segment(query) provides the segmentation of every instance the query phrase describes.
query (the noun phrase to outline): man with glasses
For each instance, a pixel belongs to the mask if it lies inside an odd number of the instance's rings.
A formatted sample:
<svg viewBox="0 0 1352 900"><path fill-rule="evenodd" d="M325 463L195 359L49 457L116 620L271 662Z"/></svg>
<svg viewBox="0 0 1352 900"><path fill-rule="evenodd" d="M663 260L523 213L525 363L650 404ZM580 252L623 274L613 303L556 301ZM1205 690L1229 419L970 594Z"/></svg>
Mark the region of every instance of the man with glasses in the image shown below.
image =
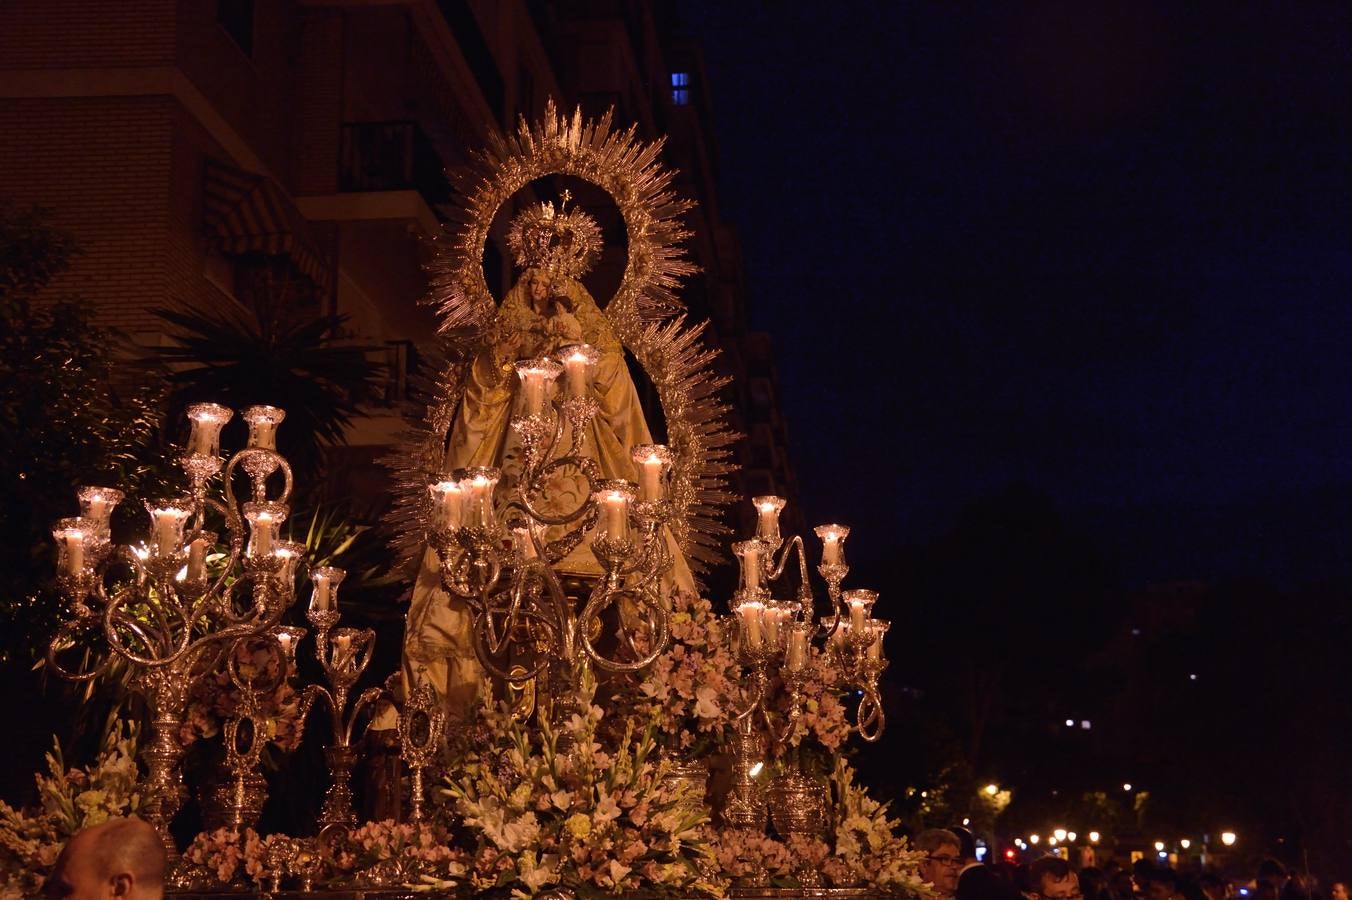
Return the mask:
<svg viewBox="0 0 1352 900"><path fill-rule="evenodd" d="M920 876L932 885L937 895L942 898L953 898L956 892L959 874L964 862L958 837L951 830L934 828L925 830L916 835L912 843L916 850L924 852L927 856L920 864Z"/></svg>
<svg viewBox="0 0 1352 900"><path fill-rule="evenodd" d="M1053 856L1043 856L1029 865L1027 873L1028 889L1024 895L1031 900L1084 900L1077 875L1066 860Z"/></svg>

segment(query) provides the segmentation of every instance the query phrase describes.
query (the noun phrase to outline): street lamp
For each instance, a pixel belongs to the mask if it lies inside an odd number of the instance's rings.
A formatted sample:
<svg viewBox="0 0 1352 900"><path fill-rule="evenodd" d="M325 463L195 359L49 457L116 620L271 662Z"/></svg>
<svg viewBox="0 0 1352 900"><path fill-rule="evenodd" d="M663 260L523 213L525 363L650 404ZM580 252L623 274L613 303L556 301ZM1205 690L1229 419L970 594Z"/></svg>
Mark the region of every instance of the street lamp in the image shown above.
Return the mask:
<svg viewBox="0 0 1352 900"><path fill-rule="evenodd" d="M1093 843L1098 843L1100 839L1100 833L1097 831L1092 831L1088 833L1089 840Z"/></svg>
<svg viewBox="0 0 1352 900"><path fill-rule="evenodd" d="M1233 846L1236 842L1237 836L1234 832L1226 831L1221 834L1221 840L1223 844L1228 847Z"/></svg>
<svg viewBox="0 0 1352 900"><path fill-rule="evenodd" d="M1063 828L1056 828L1053 833L1057 841L1064 841L1067 837L1067 831Z"/></svg>
<svg viewBox="0 0 1352 900"><path fill-rule="evenodd" d="M1189 849L1191 845L1191 841L1188 839L1183 839L1179 842L1181 848L1185 850Z"/></svg>
<svg viewBox="0 0 1352 900"><path fill-rule="evenodd" d="M1165 845L1163 841L1156 841L1154 844L1154 849L1157 851L1162 851L1165 849Z"/></svg>
<svg viewBox="0 0 1352 900"><path fill-rule="evenodd" d="M1040 836L1037 834L1031 834L1028 839L1031 844L1036 845L1040 842Z"/></svg>

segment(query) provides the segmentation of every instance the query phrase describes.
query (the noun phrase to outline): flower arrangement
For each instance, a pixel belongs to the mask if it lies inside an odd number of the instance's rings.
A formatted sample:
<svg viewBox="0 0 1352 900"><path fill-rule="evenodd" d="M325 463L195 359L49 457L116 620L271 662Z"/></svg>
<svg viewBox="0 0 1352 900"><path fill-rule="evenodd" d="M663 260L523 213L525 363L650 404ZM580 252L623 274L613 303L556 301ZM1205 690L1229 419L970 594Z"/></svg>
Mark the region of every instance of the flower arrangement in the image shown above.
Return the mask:
<svg viewBox="0 0 1352 900"><path fill-rule="evenodd" d="M546 724L529 731L502 709L483 709L479 733L496 735L486 745L469 749L440 790L464 821L462 836L471 849L467 876L472 889L506 888L526 896L557 886L592 894L644 890L718 893L718 886L705 874L713 860L701 827L708 817L692 806L688 785L665 779L670 763L656 752L656 721L635 736L631 720L610 753L595 739L603 714L600 706L586 705L556 732ZM434 879L423 879L427 890L445 888Z"/></svg>
<svg viewBox="0 0 1352 900"><path fill-rule="evenodd" d="M114 717L106 728L96 760L86 768L67 768L60 743L54 739L53 750L46 755L48 775L35 774L38 791L38 806L22 811L0 801L0 899L38 896L65 842L78 831L111 818L134 814L140 809L142 797L137 787L138 772L135 760L139 734L134 724Z"/></svg>
<svg viewBox="0 0 1352 900"><path fill-rule="evenodd" d="M680 751L687 758L699 757L722 743L728 712L736 703L740 670L721 622L714 613L711 602L692 593L677 590L672 595L669 646L638 679L617 683L610 700L617 708L627 708L636 720L655 723L654 737L665 750Z"/></svg>
<svg viewBox="0 0 1352 900"><path fill-rule="evenodd" d="M330 848L323 871L321 881L333 884L364 884L378 886L416 886L422 878L449 885L458 882L465 872L464 855L449 844L451 837L445 828L435 823L400 823L387 820L365 823L344 836ZM200 833L182 854L193 881L205 887L228 887L251 881L257 887L273 877L286 877L297 873L279 869L279 861L296 855L286 846L300 843L282 833L263 837L249 827L241 833L228 827Z"/></svg>
<svg viewBox="0 0 1352 900"><path fill-rule="evenodd" d="M830 843L822 837L795 835L782 842L760 832L738 829L710 830L709 839L722 874L728 878L750 884L766 884L782 887L801 887L795 874L806 869L819 873L827 887L866 887L923 898L933 896L932 891L919 875L919 865L925 854L910 849L906 839L896 834L897 823L886 817L887 805L872 799L864 788L855 785L853 768L843 759L838 759L830 781L835 799L834 819L836 826Z"/></svg>
<svg viewBox="0 0 1352 900"><path fill-rule="evenodd" d="M301 732L299 728L300 697L288 679L279 678L282 661L273 646L243 642L234 648L239 671L242 678L276 685L272 692L259 697L259 710L268 723L267 740L275 742L283 751L292 751L300 744ZM223 723L235 713L241 699L239 689L232 680L226 666L221 667L194 684L180 733L180 740L186 747L200 739L208 739L219 735Z"/></svg>

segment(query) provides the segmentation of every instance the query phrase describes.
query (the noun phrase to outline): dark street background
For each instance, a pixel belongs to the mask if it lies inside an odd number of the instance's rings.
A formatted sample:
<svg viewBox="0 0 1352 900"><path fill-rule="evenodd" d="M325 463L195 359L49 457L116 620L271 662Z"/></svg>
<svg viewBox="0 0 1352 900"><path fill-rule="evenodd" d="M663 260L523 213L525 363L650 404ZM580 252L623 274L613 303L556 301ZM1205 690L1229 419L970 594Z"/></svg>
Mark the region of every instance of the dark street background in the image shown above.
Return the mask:
<svg viewBox="0 0 1352 900"><path fill-rule="evenodd" d="M910 790L968 777L953 793L958 815L987 778L1015 788L1002 828L1048 829L1057 817L1119 816L1122 829L1155 829L1170 840L1232 825L1247 833L1241 859L1275 851L1296 863L1302 839L1329 876L1349 871L1346 775L1339 754L1346 728L1351 463L1348 456L1349 187L1352 11L1337 4L697 4L683 4L682 19L701 37L719 144L721 198L744 243L753 322L772 334L807 520L851 523L852 583L881 588L880 614L897 620L889 640L894 728L866 762L904 806Z"/></svg>

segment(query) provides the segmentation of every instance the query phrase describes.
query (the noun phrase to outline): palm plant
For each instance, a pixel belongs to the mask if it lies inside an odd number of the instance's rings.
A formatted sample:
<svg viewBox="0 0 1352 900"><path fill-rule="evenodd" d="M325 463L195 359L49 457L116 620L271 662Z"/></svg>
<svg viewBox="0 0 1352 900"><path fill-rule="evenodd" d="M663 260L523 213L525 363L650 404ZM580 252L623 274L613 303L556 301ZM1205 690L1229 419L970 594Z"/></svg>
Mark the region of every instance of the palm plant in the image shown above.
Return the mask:
<svg viewBox="0 0 1352 900"><path fill-rule="evenodd" d="M344 342L345 316L329 315L305 318L272 316L240 306L222 306L212 310L160 309L155 314L175 327L176 344L154 349L156 359L167 366L173 391L171 421L178 421L180 411L190 403L207 400L240 409L257 403L285 408L288 418L278 433L279 451L294 464L299 481L308 480L320 468L324 447L344 444L346 430L380 388L383 366L367 357L374 348Z"/></svg>

